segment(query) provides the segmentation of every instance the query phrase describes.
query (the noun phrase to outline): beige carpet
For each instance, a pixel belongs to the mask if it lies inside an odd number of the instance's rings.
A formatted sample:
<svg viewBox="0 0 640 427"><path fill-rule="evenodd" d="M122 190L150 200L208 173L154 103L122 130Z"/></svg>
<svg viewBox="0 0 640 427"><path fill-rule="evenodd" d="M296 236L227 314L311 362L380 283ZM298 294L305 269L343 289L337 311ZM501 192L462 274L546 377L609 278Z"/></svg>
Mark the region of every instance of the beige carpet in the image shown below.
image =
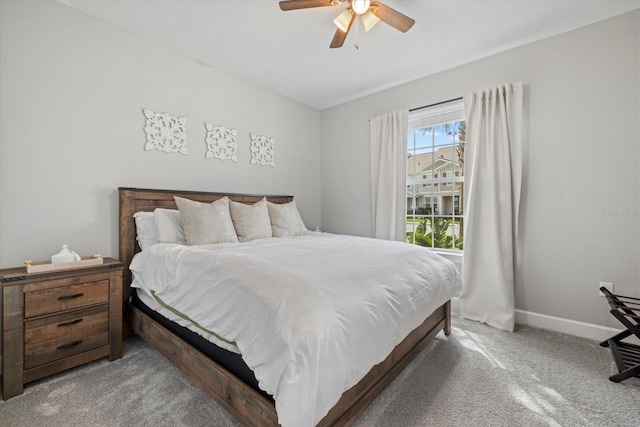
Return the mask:
<svg viewBox="0 0 640 427"><path fill-rule="evenodd" d="M597 342L521 326L513 335L478 323L455 319L451 336L440 335L383 393L354 424L359 427L379 426L640 426L640 379L634 378L615 385L607 379L615 368L608 349L599 347ZM0 427L110 426L238 426L236 422L210 398L196 387L150 346L138 338L126 341L123 359L113 362L103 360L27 385L24 394L0 403Z"/></svg>

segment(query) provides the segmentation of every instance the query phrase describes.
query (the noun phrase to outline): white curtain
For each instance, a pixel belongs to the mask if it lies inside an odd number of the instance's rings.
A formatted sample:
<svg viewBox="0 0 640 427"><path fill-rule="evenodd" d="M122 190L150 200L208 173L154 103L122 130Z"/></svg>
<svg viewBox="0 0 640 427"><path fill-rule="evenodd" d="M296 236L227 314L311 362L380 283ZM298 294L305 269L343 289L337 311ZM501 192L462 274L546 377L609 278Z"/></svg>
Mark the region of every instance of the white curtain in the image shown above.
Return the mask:
<svg viewBox="0 0 640 427"><path fill-rule="evenodd" d="M406 166L408 122L408 110L388 113L370 120L371 165L373 232L373 237L383 239L405 241L406 237Z"/></svg>
<svg viewBox="0 0 640 427"><path fill-rule="evenodd" d="M516 82L469 94L465 99L466 125L465 168L464 257L462 272L463 286L460 297L460 313L462 317L483 322L501 329L513 331L515 322L514 282L522 169L522 119L523 99L522 82Z"/></svg>

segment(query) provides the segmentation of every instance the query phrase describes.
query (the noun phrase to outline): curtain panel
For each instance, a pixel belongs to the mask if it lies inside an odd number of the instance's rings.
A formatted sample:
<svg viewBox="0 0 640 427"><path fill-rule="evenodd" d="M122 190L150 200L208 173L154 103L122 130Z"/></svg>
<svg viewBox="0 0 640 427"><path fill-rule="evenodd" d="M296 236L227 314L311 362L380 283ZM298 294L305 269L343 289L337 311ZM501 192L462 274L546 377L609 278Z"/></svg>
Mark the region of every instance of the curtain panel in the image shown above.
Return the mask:
<svg viewBox="0 0 640 427"><path fill-rule="evenodd" d="M515 305L514 284L521 182L522 178L522 145L523 97L522 82L516 82L469 94L465 99L466 124L465 171L465 213L464 258L462 271L463 287L460 296L460 313L462 317L483 322L495 327L513 332L515 321Z"/></svg>
<svg viewBox="0 0 640 427"><path fill-rule="evenodd" d="M372 188L372 211L373 237L382 239L406 241L406 167L407 144L408 124L408 110L387 113L370 119L371 176Z"/></svg>

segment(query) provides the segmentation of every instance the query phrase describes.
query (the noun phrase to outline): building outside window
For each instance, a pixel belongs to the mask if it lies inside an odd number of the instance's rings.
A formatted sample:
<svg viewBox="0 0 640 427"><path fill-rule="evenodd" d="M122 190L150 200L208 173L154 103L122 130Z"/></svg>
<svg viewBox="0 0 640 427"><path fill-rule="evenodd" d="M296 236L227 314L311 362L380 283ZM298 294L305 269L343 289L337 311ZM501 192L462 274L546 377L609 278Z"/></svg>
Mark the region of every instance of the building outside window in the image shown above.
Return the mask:
<svg viewBox="0 0 640 427"><path fill-rule="evenodd" d="M406 224L407 242L448 252L450 251L461 252L463 248L464 223L463 219L464 207L464 145L466 133L466 125L464 119L464 109L462 99L417 110L410 113L407 146L407 213Z"/></svg>

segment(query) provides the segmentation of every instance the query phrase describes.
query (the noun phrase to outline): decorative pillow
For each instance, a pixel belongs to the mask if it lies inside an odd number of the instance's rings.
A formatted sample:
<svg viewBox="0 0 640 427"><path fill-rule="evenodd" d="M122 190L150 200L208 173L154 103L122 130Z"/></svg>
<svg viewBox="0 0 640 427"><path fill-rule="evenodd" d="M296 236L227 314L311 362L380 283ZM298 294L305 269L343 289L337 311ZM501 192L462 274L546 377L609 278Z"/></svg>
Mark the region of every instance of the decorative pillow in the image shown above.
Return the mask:
<svg viewBox="0 0 640 427"><path fill-rule="evenodd" d="M159 240L153 212L137 212L133 215L136 226L136 237L139 247L143 250L147 247L158 242Z"/></svg>
<svg viewBox="0 0 640 427"><path fill-rule="evenodd" d="M266 198L265 198L251 205L232 201L228 201L232 220L239 241L242 242L256 239L272 237L272 231L268 207Z"/></svg>
<svg viewBox="0 0 640 427"><path fill-rule="evenodd" d="M268 208L271 224L273 237L281 237L296 236L305 234L309 231L306 228L298 211L295 200L288 203L282 204L276 204L268 201Z"/></svg>
<svg viewBox="0 0 640 427"><path fill-rule="evenodd" d="M176 210L160 208L155 208L154 213L158 236L158 241L166 243L173 243L186 244L186 239L180 212Z"/></svg>
<svg viewBox="0 0 640 427"><path fill-rule="evenodd" d="M181 216L187 243L189 245L195 245L230 242L238 242L229 209L229 200L226 196L209 204L199 202L174 196L177 205Z"/></svg>

